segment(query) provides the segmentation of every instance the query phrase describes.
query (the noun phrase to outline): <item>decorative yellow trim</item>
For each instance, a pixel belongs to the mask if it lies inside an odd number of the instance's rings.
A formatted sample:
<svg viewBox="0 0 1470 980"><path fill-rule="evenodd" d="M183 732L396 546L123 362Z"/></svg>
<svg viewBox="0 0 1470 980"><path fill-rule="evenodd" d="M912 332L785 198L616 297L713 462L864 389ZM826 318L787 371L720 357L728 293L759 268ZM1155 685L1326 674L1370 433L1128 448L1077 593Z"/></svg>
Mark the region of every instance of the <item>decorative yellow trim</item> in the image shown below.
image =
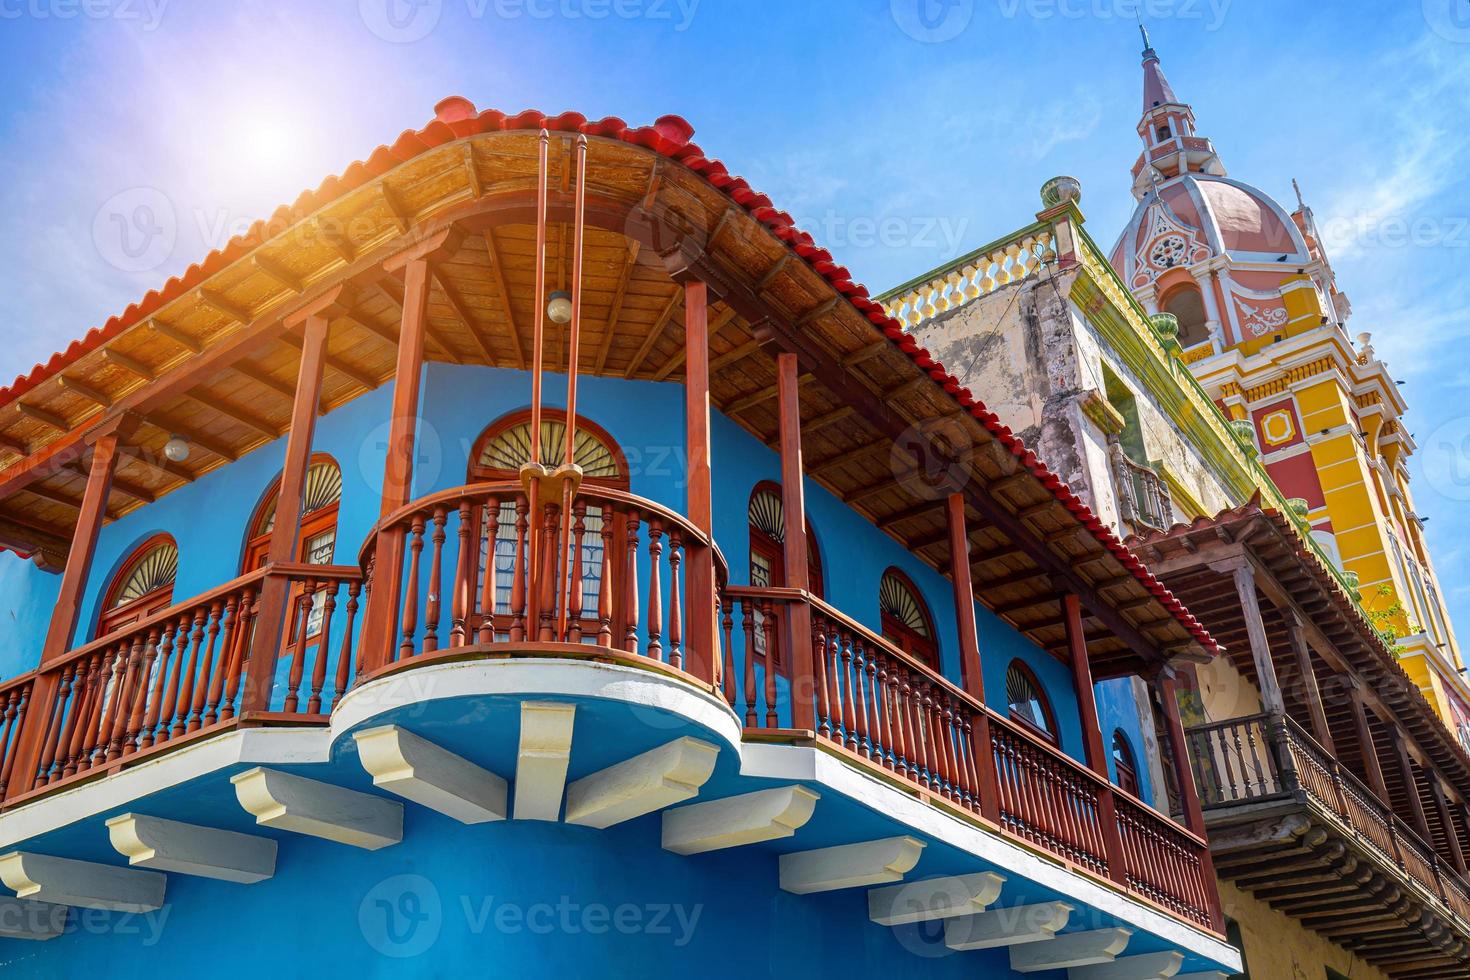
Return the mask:
<svg viewBox="0 0 1470 980"><path fill-rule="evenodd" d="M1083 414L1108 436L1119 436L1126 427L1126 420L1096 389L1085 391L1079 403Z"/></svg>

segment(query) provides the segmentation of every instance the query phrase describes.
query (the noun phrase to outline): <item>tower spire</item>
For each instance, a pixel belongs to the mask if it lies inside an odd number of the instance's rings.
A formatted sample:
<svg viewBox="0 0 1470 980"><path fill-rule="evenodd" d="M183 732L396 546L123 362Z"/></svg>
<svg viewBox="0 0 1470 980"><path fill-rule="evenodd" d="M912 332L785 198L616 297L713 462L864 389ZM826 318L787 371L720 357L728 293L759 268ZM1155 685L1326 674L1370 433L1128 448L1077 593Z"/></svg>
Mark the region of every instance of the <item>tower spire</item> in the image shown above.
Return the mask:
<svg viewBox="0 0 1470 980"><path fill-rule="evenodd" d="M1192 108L1178 98L1163 71L1160 58L1140 17L1138 26L1144 47L1142 53L1143 83L1143 108L1137 130L1146 150L1133 169L1135 196L1141 198L1157 184L1187 172L1223 175L1225 170L1209 140L1197 135Z"/></svg>

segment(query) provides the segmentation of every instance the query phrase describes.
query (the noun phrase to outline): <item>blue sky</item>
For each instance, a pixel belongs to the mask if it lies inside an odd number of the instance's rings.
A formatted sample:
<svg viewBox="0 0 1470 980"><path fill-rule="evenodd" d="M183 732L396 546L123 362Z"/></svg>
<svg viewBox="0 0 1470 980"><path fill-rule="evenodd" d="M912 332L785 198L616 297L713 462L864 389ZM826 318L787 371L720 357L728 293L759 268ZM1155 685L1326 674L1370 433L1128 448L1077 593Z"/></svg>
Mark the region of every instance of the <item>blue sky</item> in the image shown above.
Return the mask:
<svg viewBox="0 0 1470 980"><path fill-rule="evenodd" d="M1470 0L1283 2L1279 0L865 0L786 3L720 0L0 0L0 294L0 374L8 379L77 337L301 190L431 117L437 99L461 93L483 108L573 110L640 123L675 112L695 125L697 141L793 214L876 292L1030 221L1044 180L1062 172L1080 178L1089 231L1109 247L1132 208L1128 169L1137 155L1141 84L1135 7L1142 9L1170 79L1233 174L1290 203L1295 176L1328 234L1339 281L1355 302L1351 332L1370 330L1412 404L1407 425L1420 442L1414 490L1457 621L1470 624L1470 390L1470 167ZM105 223L118 201L149 203L169 246L131 257L108 245Z"/></svg>

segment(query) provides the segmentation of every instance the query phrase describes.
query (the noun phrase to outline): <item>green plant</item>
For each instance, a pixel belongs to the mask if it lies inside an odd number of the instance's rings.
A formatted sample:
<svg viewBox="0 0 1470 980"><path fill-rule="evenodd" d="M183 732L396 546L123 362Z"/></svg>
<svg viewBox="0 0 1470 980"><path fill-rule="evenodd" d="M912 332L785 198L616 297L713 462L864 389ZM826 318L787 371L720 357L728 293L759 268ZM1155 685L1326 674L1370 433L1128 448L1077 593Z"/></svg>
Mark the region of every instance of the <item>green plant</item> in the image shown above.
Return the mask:
<svg viewBox="0 0 1470 980"><path fill-rule="evenodd" d="M1393 652L1397 655L1402 649L1396 641L1406 633L1395 625L1395 620L1407 621L1407 612L1401 600L1396 598L1391 587L1385 584L1376 589L1375 596L1380 600L1393 600L1386 605L1375 609L1364 608L1369 621Z"/></svg>

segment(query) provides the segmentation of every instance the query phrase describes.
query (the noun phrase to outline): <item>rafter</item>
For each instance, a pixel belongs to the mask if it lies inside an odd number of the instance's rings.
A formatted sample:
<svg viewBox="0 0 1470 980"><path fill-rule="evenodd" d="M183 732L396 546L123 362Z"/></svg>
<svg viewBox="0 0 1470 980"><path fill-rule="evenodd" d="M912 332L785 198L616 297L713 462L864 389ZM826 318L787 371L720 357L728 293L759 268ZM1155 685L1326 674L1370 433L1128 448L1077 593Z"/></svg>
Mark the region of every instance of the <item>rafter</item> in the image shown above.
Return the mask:
<svg viewBox="0 0 1470 980"><path fill-rule="evenodd" d="M515 354L517 367L524 371L527 366L526 357L521 345L520 331L510 299L511 295L507 287L502 262L494 238L493 229L486 228L484 238L492 275L492 282L499 302L504 312Z"/></svg>
<svg viewBox="0 0 1470 980"><path fill-rule="evenodd" d="M594 369L595 373L601 373L604 369L621 313L626 290L636 268L640 249L639 242L628 242L627 254L608 314L603 327L602 338L598 351Z"/></svg>
<svg viewBox="0 0 1470 980"><path fill-rule="evenodd" d="M140 360L111 348L103 347L101 353L104 359L120 367L145 380L151 381L155 379L157 375L155 371Z"/></svg>
<svg viewBox="0 0 1470 980"><path fill-rule="evenodd" d="M448 284L442 274L436 271L431 277L442 295L445 303L449 307L464 329L470 336L489 365L495 366L495 358L489 346L477 326L476 322L465 307L461 299Z"/></svg>
<svg viewBox="0 0 1470 980"><path fill-rule="evenodd" d="M650 329L644 341L624 372L624 379L630 379L636 373L657 341L659 340L666 325L681 306L684 290L680 287L675 289L656 321Z"/></svg>
<svg viewBox="0 0 1470 980"><path fill-rule="evenodd" d="M92 402L105 409L111 407L113 399L93 386L61 374L57 379L58 385L62 388L72 392Z"/></svg>

